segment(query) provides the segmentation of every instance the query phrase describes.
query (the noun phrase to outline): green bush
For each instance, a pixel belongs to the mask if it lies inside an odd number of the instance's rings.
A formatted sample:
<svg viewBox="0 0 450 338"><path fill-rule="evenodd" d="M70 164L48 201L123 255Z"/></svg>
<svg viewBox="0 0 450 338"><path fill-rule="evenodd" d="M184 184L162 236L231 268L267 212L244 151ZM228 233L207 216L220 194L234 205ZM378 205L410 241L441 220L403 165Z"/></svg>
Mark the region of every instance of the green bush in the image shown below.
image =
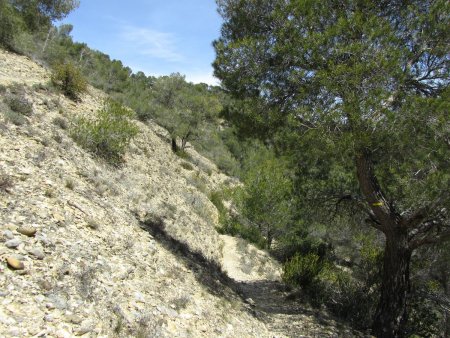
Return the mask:
<svg viewBox="0 0 450 338"><path fill-rule="evenodd" d="M283 267L283 279L287 284L296 286L300 286L304 288L308 288L309 287L318 281L318 277L324 266L323 260L315 253L310 253L304 256L297 254L285 263Z"/></svg>
<svg viewBox="0 0 450 338"><path fill-rule="evenodd" d="M5 98L5 104L6 102L11 109L11 110L17 113L19 113L25 116L31 116L33 111L33 107L31 102L25 98L26 97L22 95L16 96L18 95L13 95Z"/></svg>
<svg viewBox="0 0 450 338"><path fill-rule="evenodd" d="M138 133L138 129L136 125L129 120L134 115L132 111L124 107L119 103L112 100L106 100L103 108L99 110L94 118L80 118L75 120L71 131L71 135L76 142L84 148L103 158L109 163L115 165L120 163L129 143Z"/></svg>
<svg viewBox="0 0 450 338"><path fill-rule="evenodd" d="M25 124L27 121L25 117L21 114L8 109L9 110L5 110L3 113L5 120L6 121L11 123L17 126L21 126Z"/></svg>
<svg viewBox="0 0 450 338"><path fill-rule="evenodd" d="M174 152L177 156L185 160L191 160L191 156L184 150L178 150Z"/></svg>
<svg viewBox="0 0 450 338"><path fill-rule="evenodd" d="M358 280L349 272L336 268L330 269L321 274L322 288L322 293L324 293L325 303L330 311L336 315L352 324L356 328L361 329L365 329L371 326L371 324L378 298L377 295L377 289L365 283L364 281Z"/></svg>
<svg viewBox="0 0 450 338"><path fill-rule="evenodd" d="M58 117L60 116L53 118L53 124L59 127L64 130L66 130L68 128L68 124L67 120L62 117Z"/></svg>
<svg viewBox="0 0 450 338"><path fill-rule="evenodd" d="M225 234L236 237L239 237L257 246L258 248L263 249L267 247L267 240L263 237L258 229L254 227L244 225L235 218L231 217L227 217L221 222L221 226L216 230L221 234Z"/></svg>
<svg viewBox="0 0 450 338"><path fill-rule="evenodd" d="M227 209L225 207L223 202L224 198L224 192L219 190L218 191L214 191L210 192L209 196L208 196L210 200L215 206L220 214L225 213L227 213Z"/></svg>
<svg viewBox="0 0 450 338"><path fill-rule="evenodd" d="M63 94L74 100L79 100L79 95L87 91L87 84L86 80L82 74L80 70L71 63L61 64L54 67L53 73L51 77L52 83L62 90Z"/></svg>
<svg viewBox="0 0 450 338"><path fill-rule="evenodd" d="M19 32L19 29L21 24L20 20L14 12L12 7L8 1L0 0L0 46L5 47L9 49L14 49L14 39L15 35Z"/></svg>
<svg viewBox="0 0 450 338"><path fill-rule="evenodd" d="M0 192L8 192L13 186L13 181L11 177L10 176L3 173L0 173Z"/></svg>
<svg viewBox="0 0 450 338"><path fill-rule="evenodd" d="M191 164L186 162L182 162L181 165L181 167L185 169L190 171L194 170L194 168Z"/></svg>

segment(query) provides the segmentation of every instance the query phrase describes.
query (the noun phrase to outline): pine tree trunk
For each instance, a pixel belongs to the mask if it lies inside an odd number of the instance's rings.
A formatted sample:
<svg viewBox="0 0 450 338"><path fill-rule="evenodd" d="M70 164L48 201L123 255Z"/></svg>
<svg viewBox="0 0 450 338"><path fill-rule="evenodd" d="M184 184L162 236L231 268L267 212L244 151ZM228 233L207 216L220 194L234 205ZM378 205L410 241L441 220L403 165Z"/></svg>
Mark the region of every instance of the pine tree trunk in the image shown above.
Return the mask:
<svg viewBox="0 0 450 338"><path fill-rule="evenodd" d="M404 336L404 329L407 319L407 297L409 290L409 268L411 257L411 251L408 240L407 230L408 226L404 224L401 217L384 195L378 182L371 159L371 155L368 150L364 150L357 155L356 160L357 176L361 190L373 214L371 218L377 220L373 226L384 233L386 238L380 298L372 327L374 335L378 338L398 338Z"/></svg>
<svg viewBox="0 0 450 338"><path fill-rule="evenodd" d="M176 138L172 138L171 141L171 147L173 152L176 153L178 151L178 147L176 142Z"/></svg>
<svg viewBox="0 0 450 338"><path fill-rule="evenodd" d="M406 303L410 286L409 281L409 268L411 256L411 251L408 246L406 231L396 228L393 233L386 235L386 243L384 255L384 261L382 277L381 294L376 314L373 325L373 334L378 338L391 338L404 337L404 329L407 319Z"/></svg>

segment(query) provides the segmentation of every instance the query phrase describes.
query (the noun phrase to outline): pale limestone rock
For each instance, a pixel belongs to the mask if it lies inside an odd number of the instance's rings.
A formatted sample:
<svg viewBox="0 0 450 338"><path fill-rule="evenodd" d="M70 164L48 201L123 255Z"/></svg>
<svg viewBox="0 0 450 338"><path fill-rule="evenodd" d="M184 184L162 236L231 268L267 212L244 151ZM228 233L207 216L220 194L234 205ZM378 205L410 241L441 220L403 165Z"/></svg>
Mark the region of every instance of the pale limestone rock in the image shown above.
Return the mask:
<svg viewBox="0 0 450 338"><path fill-rule="evenodd" d="M26 236L31 237L35 236L37 229L33 227L19 227L17 230L17 232Z"/></svg>
<svg viewBox="0 0 450 338"><path fill-rule="evenodd" d="M15 270L24 270L25 266L24 263L17 259L17 258L10 256L11 257L7 257L6 260L9 267Z"/></svg>
<svg viewBox="0 0 450 338"><path fill-rule="evenodd" d="M19 239L16 238L9 240L5 242L5 246L11 249L15 249L23 242Z"/></svg>

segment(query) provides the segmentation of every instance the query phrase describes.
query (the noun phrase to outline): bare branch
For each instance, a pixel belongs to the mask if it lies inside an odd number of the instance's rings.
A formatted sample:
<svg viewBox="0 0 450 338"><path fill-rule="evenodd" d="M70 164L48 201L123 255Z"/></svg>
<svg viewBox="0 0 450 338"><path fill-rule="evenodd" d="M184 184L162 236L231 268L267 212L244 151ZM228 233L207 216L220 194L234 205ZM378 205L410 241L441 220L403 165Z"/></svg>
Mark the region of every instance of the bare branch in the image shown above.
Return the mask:
<svg viewBox="0 0 450 338"><path fill-rule="evenodd" d="M438 225L444 225L437 222L430 227L427 231L423 232L423 236L414 236L415 239L410 242L410 247L412 250L416 249L421 246L433 244L440 243L450 240L450 227L448 223L444 230L434 232L431 230L438 228Z"/></svg>
<svg viewBox="0 0 450 338"><path fill-rule="evenodd" d="M417 227L433 214L436 213L436 209L442 206L444 200L448 199L449 193L445 193L432 202L420 208L414 212L407 218L402 221L402 225L406 227L411 229ZM442 214L442 210L441 211Z"/></svg>

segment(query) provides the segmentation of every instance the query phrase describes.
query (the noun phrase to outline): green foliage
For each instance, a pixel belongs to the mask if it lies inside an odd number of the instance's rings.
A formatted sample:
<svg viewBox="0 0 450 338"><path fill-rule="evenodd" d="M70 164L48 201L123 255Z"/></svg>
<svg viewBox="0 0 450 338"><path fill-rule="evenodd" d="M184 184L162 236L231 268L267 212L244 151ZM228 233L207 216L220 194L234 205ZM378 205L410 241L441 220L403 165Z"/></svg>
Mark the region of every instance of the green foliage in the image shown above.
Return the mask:
<svg viewBox="0 0 450 338"><path fill-rule="evenodd" d="M292 196L292 182L287 164L283 159L276 157L272 151L262 146L257 145L249 151L248 155L244 163L243 187L236 188L233 195L233 201L243 224L250 228L258 230L266 240L269 250L274 239L278 238L281 232L288 227L292 220L293 211Z"/></svg>
<svg viewBox="0 0 450 338"><path fill-rule="evenodd" d="M202 128L207 121L216 118L220 109L220 103L215 95L213 95L203 88L188 84L182 75L176 73L169 76L165 76L156 80L152 88L153 100L152 104L155 117L160 124L169 130L173 139L179 139L181 142L180 147L183 151L187 147L187 142L199 136Z"/></svg>
<svg viewBox="0 0 450 338"><path fill-rule="evenodd" d="M11 176L8 175L0 172L0 192L9 192L9 191L13 186L14 185Z"/></svg>
<svg viewBox="0 0 450 338"><path fill-rule="evenodd" d="M56 86L61 89L64 94L68 97L74 100L79 100L79 95L87 91L87 84L86 80L78 68L71 63L67 63L55 66L51 79Z"/></svg>
<svg viewBox="0 0 450 338"><path fill-rule="evenodd" d="M254 132L267 143L269 138L279 151L292 157L292 162L297 164L295 186L297 200L305 204L299 208L302 220L314 225L326 225L325 220L338 223L345 219L364 230L365 223L380 231L393 249L385 252L379 309L374 321L373 332L376 336L402 336L404 331L409 273L399 267L410 259L410 253L421 245L448 240L450 227L448 208L450 197L446 188L450 185L448 147L448 118L449 98L448 45L450 4L446 0L397 2L347 1L337 6L335 1L245 1L221 0L217 4L224 20L221 37L214 43L216 51L215 74L238 102L226 111L237 123L239 129ZM355 299L360 289L363 296L367 282L355 278L356 283L363 283L354 287ZM370 252L362 252L368 261L377 256ZM343 281L343 285L353 288L352 283Z"/></svg>
<svg viewBox="0 0 450 338"><path fill-rule="evenodd" d="M111 164L116 165L120 164L127 147L130 142L138 133L138 127L129 119L133 117L133 112L114 101L109 99L105 101L103 108L98 111L94 117L83 117L75 120L71 135L77 143L86 149L101 157Z"/></svg>
<svg viewBox="0 0 450 338"><path fill-rule="evenodd" d="M33 106L32 104L29 100L28 101L24 95L10 95L5 98L5 103L10 107L12 111L23 115L26 116L31 116L33 112Z"/></svg>
<svg viewBox="0 0 450 338"><path fill-rule="evenodd" d="M225 200L224 192L220 190L216 190L218 191L214 191L210 192L209 197L210 200L218 210L219 214L226 213L227 211L223 202L224 198Z"/></svg>
<svg viewBox="0 0 450 338"><path fill-rule="evenodd" d="M377 303L377 290L370 288L370 286L359 280L354 278L350 272L342 270L342 268L331 268L329 267L322 272L320 277L321 285L322 301L327 305L328 309L341 318L352 324L353 327L360 329L366 329L370 327Z"/></svg>
<svg viewBox="0 0 450 338"><path fill-rule="evenodd" d="M191 171L195 169L194 168L191 164L186 162L182 162L181 164L181 168L182 167L187 170Z"/></svg>
<svg viewBox="0 0 450 338"><path fill-rule="evenodd" d="M14 37L20 30L21 23L19 18L10 4L8 0L0 0L0 47L4 47L10 49L14 49Z"/></svg>
<svg viewBox="0 0 450 338"><path fill-rule="evenodd" d="M182 159L186 160L190 160L191 158L191 157L188 152L184 151L186 150L177 149L179 150L175 151L175 154Z"/></svg>
<svg viewBox="0 0 450 338"><path fill-rule="evenodd" d="M24 115L15 112L11 110L5 110L3 113L5 120L17 126L19 126L24 125L27 121Z"/></svg>
<svg viewBox="0 0 450 338"><path fill-rule="evenodd" d="M244 225L240 222L239 218L233 217L228 217L223 220L221 226L216 230L221 234L225 234L241 238L247 241L256 245L257 247L262 249L267 247L267 240L263 237L261 233L257 228Z"/></svg>
<svg viewBox="0 0 450 338"><path fill-rule="evenodd" d="M410 316L407 327L408 336L417 335L421 337L439 337L439 334L443 332L443 327L439 327L439 322L443 316L437 308L435 303L431 300L421 296L417 296L412 298L412 302L410 305Z"/></svg>
<svg viewBox="0 0 450 338"><path fill-rule="evenodd" d="M319 256L313 253L311 253L304 256L297 254L289 260L283 265L283 273L282 277L284 282L288 284L296 286L300 286L306 289L315 283L317 283L318 277L320 273L324 267L324 263Z"/></svg>
<svg viewBox="0 0 450 338"><path fill-rule="evenodd" d="M78 0L13 0L14 6L25 22L27 28L31 31L36 31L50 26L53 21L62 19L66 16L79 5Z"/></svg>

